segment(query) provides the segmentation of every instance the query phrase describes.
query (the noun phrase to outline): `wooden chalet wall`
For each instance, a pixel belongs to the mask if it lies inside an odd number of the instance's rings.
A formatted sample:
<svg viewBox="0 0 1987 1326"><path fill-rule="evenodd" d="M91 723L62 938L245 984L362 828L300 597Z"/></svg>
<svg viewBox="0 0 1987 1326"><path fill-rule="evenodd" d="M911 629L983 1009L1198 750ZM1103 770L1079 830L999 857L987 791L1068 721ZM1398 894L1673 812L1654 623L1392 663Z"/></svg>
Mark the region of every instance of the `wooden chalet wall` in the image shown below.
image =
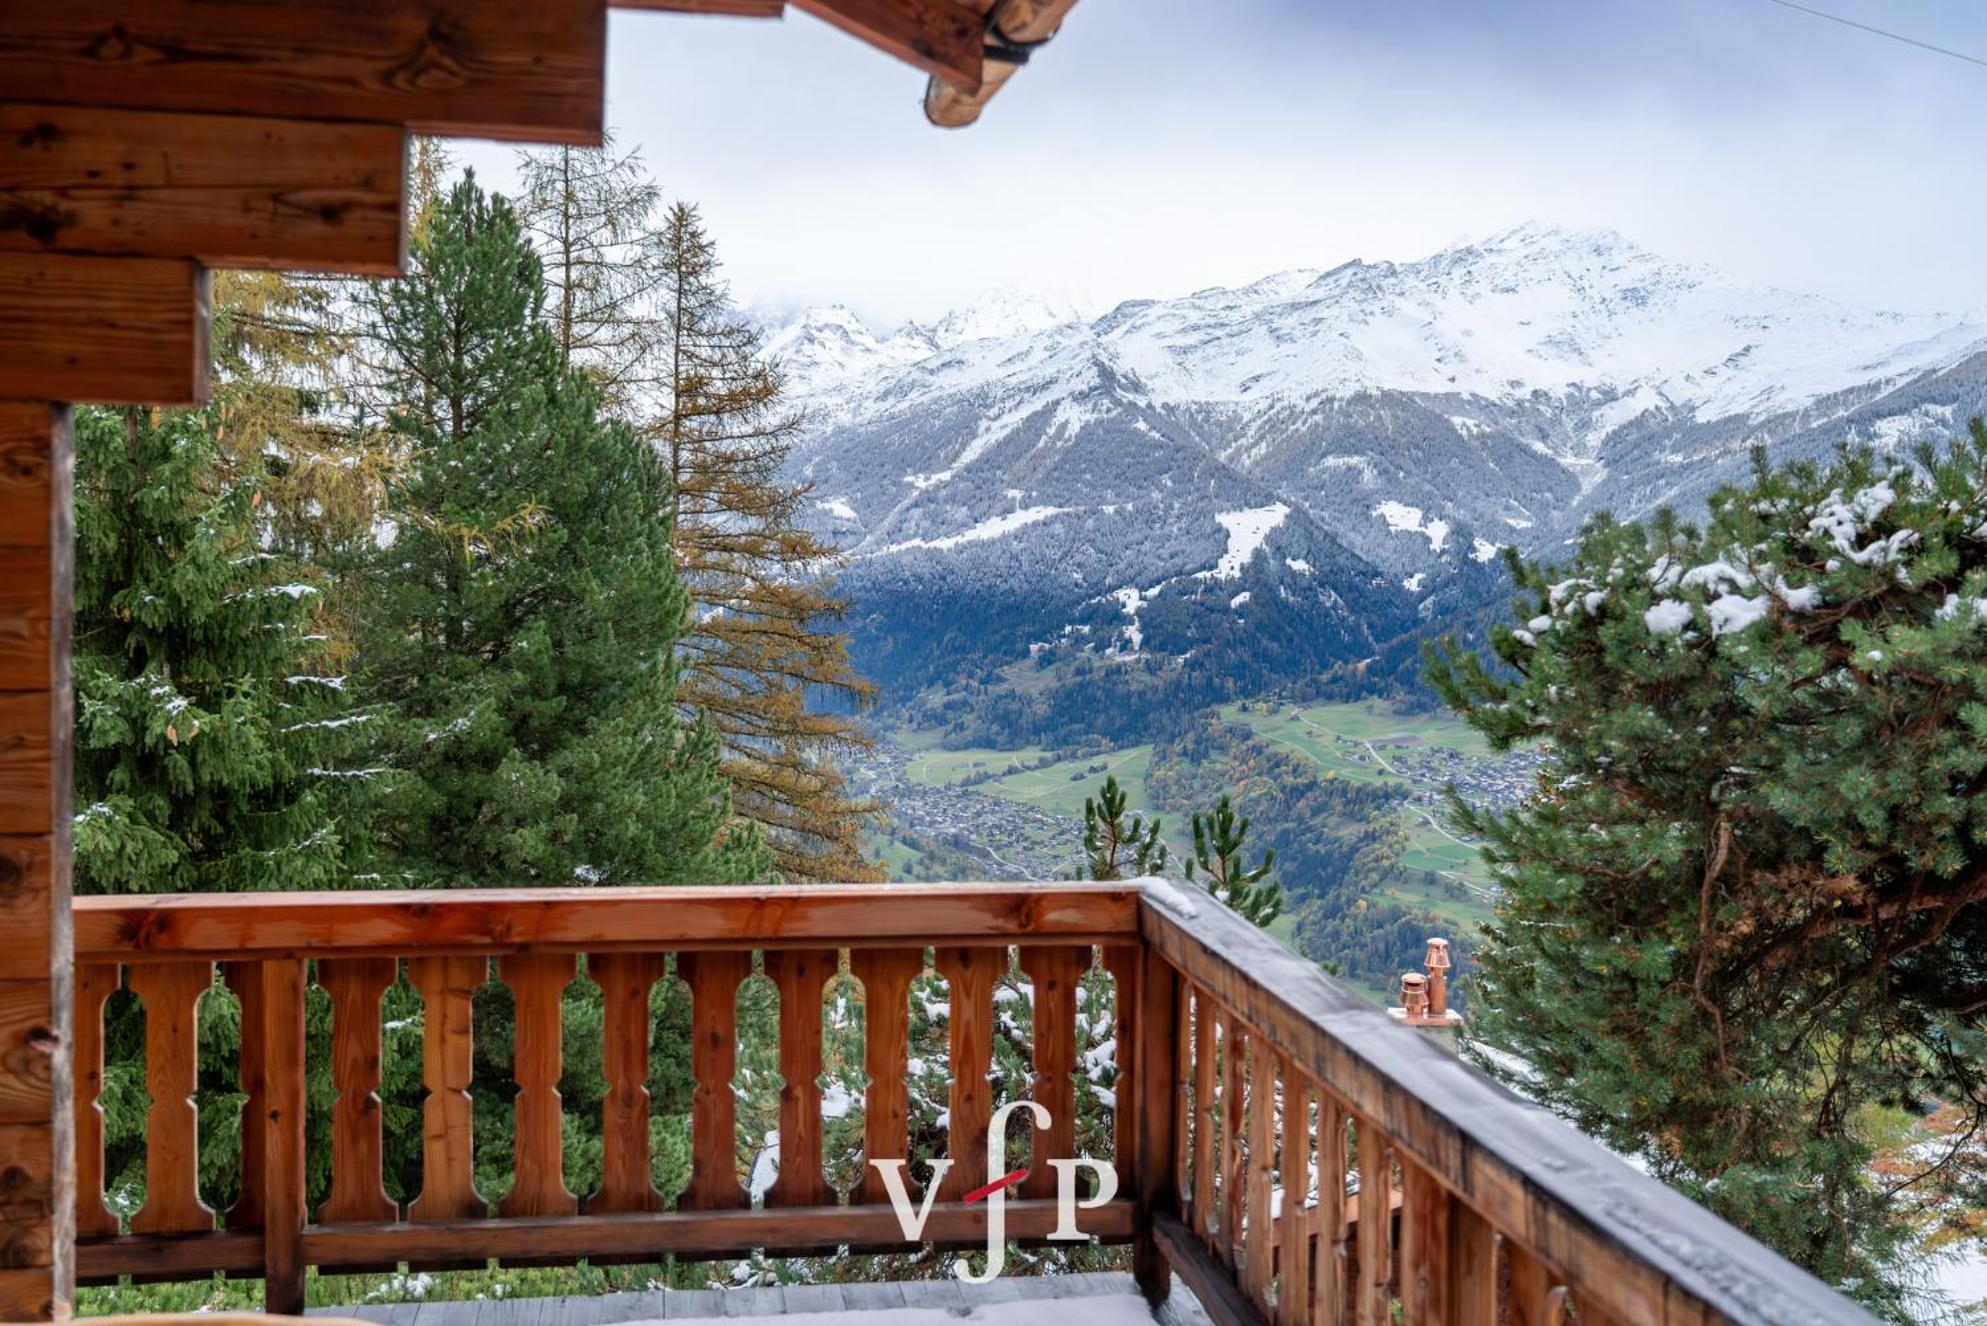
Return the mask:
<svg viewBox="0 0 1987 1326"><path fill-rule="evenodd" d="M208 268L219 266L292 268L372 275L398 273L406 255L406 155L410 132L592 145L603 130L607 0L0 0L0 938L0 1321L69 1315L75 1214L71 1117L69 630L72 594L70 401L159 406L200 404L207 393ZM971 99L940 122L965 123L1011 70L986 49L988 0L795 0L796 5L928 72L945 96ZM625 0L628 8L778 18L784 0ZM1031 36L1071 1L1017 4Z"/></svg>

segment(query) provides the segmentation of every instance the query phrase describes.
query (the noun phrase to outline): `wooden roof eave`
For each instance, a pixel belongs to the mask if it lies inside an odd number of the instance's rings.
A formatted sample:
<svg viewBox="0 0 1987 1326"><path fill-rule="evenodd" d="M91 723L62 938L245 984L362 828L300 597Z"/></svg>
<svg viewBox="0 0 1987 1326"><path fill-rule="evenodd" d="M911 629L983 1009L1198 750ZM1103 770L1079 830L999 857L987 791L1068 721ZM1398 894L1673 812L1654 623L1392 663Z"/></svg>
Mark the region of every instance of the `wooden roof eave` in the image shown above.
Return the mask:
<svg viewBox="0 0 1987 1326"><path fill-rule="evenodd" d="M964 128L976 122L987 104L1027 60L1028 53L1054 37L1077 0L967 0L985 16L981 74L976 87L968 87L934 75L928 85L923 103L928 122L942 128Z"/></svg>

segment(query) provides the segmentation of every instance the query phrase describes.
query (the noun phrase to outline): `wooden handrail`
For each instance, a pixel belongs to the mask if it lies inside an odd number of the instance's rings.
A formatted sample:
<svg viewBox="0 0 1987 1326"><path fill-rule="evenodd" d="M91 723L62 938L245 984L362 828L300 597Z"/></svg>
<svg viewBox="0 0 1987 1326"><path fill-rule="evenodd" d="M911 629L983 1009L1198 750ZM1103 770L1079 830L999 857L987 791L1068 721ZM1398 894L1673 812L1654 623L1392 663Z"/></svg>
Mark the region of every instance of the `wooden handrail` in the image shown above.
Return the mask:
<svg viewBox="0 0 1987 1326"><path fill-rule="evenodd" d="M982 884L420 890L77 898L73 940L78 963L139 963L190 959L257 960L280 957L397 956L420 953L596 952L860 945L1006 944L1038 936L1074 943L1118 941L1138 934L1137 889L1126 885Z"/></svg>
<svg viewBox="0 0 1987 1326"><path fill-rule="evenodd" d="M1177 1125L1191 1140L1175 1151L1177 1171L1156 1188L1177 1201L1156 1215L1174 1266L1191 1280L1223 1279L1203 1300L1247 1301L1274 1323L1386 1323L1397 1297L1406 1325L1564 1320L1567 1300L1577 1305L1580 1326L1690 1322L1774 1326L1875 1322L1863 1310L1773 1252L1416 1033L1205 894L1156 880L1145 885L1140 924L1150 952L1174 970L1189 996L1182 1015L1173 1104ZM1283 1185L1281 1212L1272 1219L1263 1200L1283 1163L1305 1172L1314 1146L1319 1188L1308 1209ZM1317 1119L1271 1140L1271 1102L1286 1130L1309 1094L1317 1099ZM1355 1170L1359 1180L1354 1220L1339 1199ZM1346 1154L1348 1123L1356 1159Z"/></svg>

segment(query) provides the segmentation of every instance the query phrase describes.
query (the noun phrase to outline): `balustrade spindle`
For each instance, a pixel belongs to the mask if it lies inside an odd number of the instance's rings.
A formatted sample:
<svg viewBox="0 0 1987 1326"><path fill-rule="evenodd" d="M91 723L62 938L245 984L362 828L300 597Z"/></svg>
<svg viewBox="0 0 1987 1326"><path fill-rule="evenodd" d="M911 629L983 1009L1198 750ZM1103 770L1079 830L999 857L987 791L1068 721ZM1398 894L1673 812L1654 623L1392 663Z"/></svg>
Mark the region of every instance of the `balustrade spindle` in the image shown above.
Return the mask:
<svg viewBox="0 0 1987 1326"><path fill-rule="evenodd" d="M878 1173L867 1161L908 1157L908 1086L906 1080L909 1046L908 996L910 984L923 970L923 953L918 950L859 950L851 954L851 971L864 987L865 1072L868 1078L864 1109L864 1168L851 1200L858 1203L882 1203L888 1200ZM906 1191L918 1192L917 1180L905 1166Z"/></svg>
<svg viewBox="0 0 1987 1326"><path fill-rule="evenodd" d="M937 968L948 984L950 1089L948 1107L947 1154L954 1162L941 1186L941 1197L953 1202L986 1183L986 1143L992 1112L993 992L1006 957L1005 949L987 946L942 948L937 954Z"/></svg>
<svg viewBox="0 0 1987 1326"><path fill-rule="evenodd" d="M263 970L260 962L224 962L220 964L221 977L238 1002L239 1045L237 1067L238 1085L244 1097L240 1119L240 1184L237 1198L222 1218L228 1229L257 1229L263 1226L265 1143L263 1120L267 1107L266 1084L266 1053L263 1019Z"/></svg>
<svg viewBox="0 0 1987 1326"><path fill-rule="evenodd" d="M692 1176L678 1203L685 1210L731 1209L749 1206L748 1194L738 1180L736 1114L733 1080L736 1070L737 990L752 970L749 952L705 951L678 955L678 971L690 987L692 1003L692 1070L694 1082L692 1105Z"/></svg>
<svg viewBox="0 0 1987 1326"><path fill-rule="evenodd" d="M1399 1283L1405 1326L1449 1326L1452 1311L1448 1267L1451 1233L1451 1196L1434 1177L1419 1165L1403 1158L1401 1165L1403 1201L1401 1210Z"/></svg>
<svg viewBox="0 0 1987 1326"><path fill-rule="evenodd" d="M579 1203L564 1183L562 1157L562 1108L558 1087L562 1062L561 997L575 975L575 960L571 954L509 954L500 959L499 972L514 994L513 1076L518 1089L514 1101L514 1184L499 1205L503 1216L576 1215Z"/></svg>
<svg viewBox="0 0 1987 1326"><path fill-rule="evenodd" d="M1248 1048L1248 1123L1243 1235L1246 1244L1243 1265L1245 1291L1267 1316L1269 1309L1273 1251L1276 1243L1271 1218L1271 1190L1274 1183L1274 1116L1276 1100L1272 1052L1261 1037L1252 1037Z"/></svg>
<svg viewBox="0 0 1987 1326"><path fill-rule="evenodd" d="M1215 1196L1215 1145L1219 1130L1219 1104L1216 1093L1218 1044L1221 1039L1218 1006L1204 990L1194 989L1195 1028L1192 1186L1191 1225L1212 1249L1216 1230Z"/></svg>
<svg viewBox="0 0 1987 1326"><path fill-rule="evenodd" d="M1242 1252L1241 1229L1244 1213L1245 1167L1245 1084L1247 1052L1250 1037L1238 1020L1231 1019L1226 1025L1227 1037L1224 1066L1220 1181L1222 1185L1219 1248L1223 1260L1232 1271L1239 1269L1239 1259Z"/></svg>
<svg viewBox="0 0 1987 1326"><path fill-rule="evenodd" d="M377 1093L382 1079L382 999L397 977L397 962L390 958L323 959L317 966L318 981L330 1000L332 1011L332 1076L337 1095L332 1109L332 1176L330 1190L316 1217L323 1223L394 1220L399 1210L385 1190L383 1179L382 1103Z"/></svg>
<svg viewBox="0 0 1987 1326"><path fill-rule="evenodd" d="M1103 951L1103 965L1112 977L1114 996L1114 1065L1117 1088L1114 1092L1113 1119L1113 1160L1119 1166L1127 1166L1136 1153L1140 1111L1146 1106L1139 1093L1129 1085L1137 1081L1141 1048L1138 1019L1142 951L1132 946L1106 946Z"/></svg>
<svg viewBox="0 0 1987 1326"><path fill-rule="evenodd" d="M1279 1326L1300 1326L1308 1320L1311 1304L1310 1280L1312 1212L1307 1205L1310 1169L1310 1124L1312 1093L1309 1084L1295 1073L1287 1056L1277 1055L1277 1068L1282 1084L1282 1146L1279 1170L1281 1182L1281 1208L1278 1214L1278 1268L1275 1319Z"/></svg>
<svg viewBox="0 0 1987 1326"><path fill-rule="evenodd" d="M1349 1323L1354 1319L1349 1307L1352 1290L1352 1257L1346 1208L1348 1159L1348 1136L1346 1116L1335 1096L1321 1092L1319 1107L1318 1156L1317 1254L1314 1266L1313 1320L1322 1323Z"/></svg>
<svg viewBox="0 0 1987 1326"><path fill-rule="evenodd" d="M824 1172L821 1075L823 1068L822 1035L823 994L827 983L837 972L838 954L833 949L769 951L765 957L765 971L777 988L779 1000L779 1064L783 1081L780 1100L779 1162L777 1178L765 1198L769 1207L830 1205L834 1200Z"/></svg>
<svg viewBox="0 0 1987 1326"><path fill-rule="evenodd" d="M424 1006L423 1075L428 1094L424 1107L422 1191L409 1207L409 1218L418 1221L487 1216L487 1207L474 1185L473 1116L469 1091L473 1070L473 995L487 975L487 961L482 957L426 956L409 960L409 978L421 995Z"/></svg>
<svg viewBox="0 0 1987 1326"><path fill-rule="evenodd" d="M145 1004L147 1087L152 1100L146 1116L146 1197L130 1223L133 1233L174 1233L213 1229L213 1213L199 1198L197 1113L193 1098L197 1085L197 1004L212 984L212 964L204 962L140 963L131 968L128 986Z"/></svg>
<svg viewBox="0 0 1987 1326"><path fill-rule="evenodd" d="M1033 1079L1030 1097L1050 1111L1048 1129L1035 1131L1030 1170L1021 1187L1023 1197L1054 1197L1058 1176L1048 1163L1051 1158L1070 1157L1075 1153L1076 1100L1074 1076L1076 1061L1076 992L1082 974L1089 964L1090 950L1075 946L1023 946L1020 960L1033 988Z"/></svg>
<svg viewBox="0 0 1987 1326"><path fill-rule="evenodd" d="M1450 1304L1456 1326L1499 1326L1501 1321L1498 1282L1498 1237L1488 1221L1464 1204L1458 1203L1453 1214L1450 1273Z"/></svg>
<svg viewBox="0 0 1987 1326"><path fill-rule="evenodd" d="M586 1201L586 1210L601 1213L659 1211L667 1202L654 1186L649 1131L651 1100L648 1084L650 1061L650 1002L654 985L666 976L666 958L662 954L606 953L589 956L588 973L601 988L603 999L603 1072L607 1084L602 1107L602 1174L600 1190Z"/></svg>
<svg viewBox="0 0 1987 1326"><path fill-rule="evenodd" d="M103 1085L103 1020L106 1003L119 984L119 968L106 964L79 964L75 970L74 1001L75 1142L77 1205L77 1233L79 1237L110 1236L119 1233L118 1219L104 1202L104 1117L100 1101Z"/></svg>
<svg viewBox="0 0 1987 1326"><path fill-rule="evenodd" d="M1392 1242L1391 1148L1380 1130L1362 1117L1354 1122L1358 1154L1357 1298L1355 1304L1359 1326L1391 1326Z"/></svg>

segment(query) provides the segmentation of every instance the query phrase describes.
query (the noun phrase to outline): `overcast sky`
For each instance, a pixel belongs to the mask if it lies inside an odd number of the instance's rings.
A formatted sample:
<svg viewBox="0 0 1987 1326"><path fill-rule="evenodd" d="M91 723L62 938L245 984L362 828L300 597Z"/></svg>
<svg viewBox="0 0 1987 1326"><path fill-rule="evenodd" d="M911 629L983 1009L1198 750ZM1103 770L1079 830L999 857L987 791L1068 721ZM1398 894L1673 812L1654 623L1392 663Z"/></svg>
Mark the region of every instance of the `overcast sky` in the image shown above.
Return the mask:
<svg viewBox="0 0 1987 1326"><path fill-rule="evenodd" d="M1917 310L1987 307L1987 69L1753 0L1083 0L1063 32L967 131L937 131L921 117L922 75L798 12L778 23L615 11L610 39L609 119L672 193L700 203L740 299L765 308L840 301L877 322L933 316L994 286L1060 291L1099 306L1361 258L1410 258L1527 220L1611 227L1662 253L1867 304ZM1814 6L1987 59L1987 0L1814 0ZM510 179L506 148L464 143L459 153L499 188Z"/></svg>

